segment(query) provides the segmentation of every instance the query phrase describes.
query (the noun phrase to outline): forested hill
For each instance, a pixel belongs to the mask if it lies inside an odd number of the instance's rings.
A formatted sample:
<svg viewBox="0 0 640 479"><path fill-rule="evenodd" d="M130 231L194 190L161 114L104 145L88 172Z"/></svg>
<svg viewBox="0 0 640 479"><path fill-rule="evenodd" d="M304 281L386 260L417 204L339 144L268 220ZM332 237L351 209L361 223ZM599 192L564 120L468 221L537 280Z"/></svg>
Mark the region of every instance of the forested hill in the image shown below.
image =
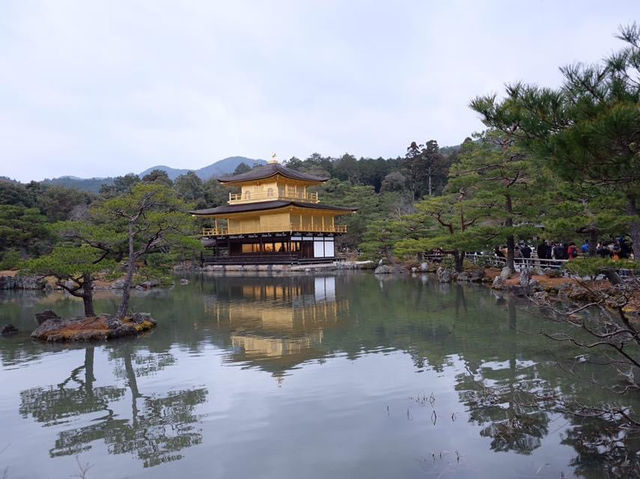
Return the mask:
<svg viewBox="0 0 640 479"><path fill-rule="evenodd" d="M253 159L240 156L236 156L223 159L201 168L194 170L173 168L161 165L152 167L145 170L137 175L141 178L155 170L164 171L172 181L183 175L193 171L201 180L206 181L213 178L225 175L232 174L239 165L243 163L249 167L253 167L267 163L261 159ZM56 178L42 180L43 185L44 184L66 187L97 194L103 186L111 186L114 182L115 177L95 178L80 178L73 176L63 176Z"/></svg>
<svg viewBox="0 0 640 479"><path fill-rule="evenodd" d="M62 177L50 179L44 179L41 183L46 185L59 186L74 189L91 193L98 193L103 186L109 186L113 185L114 179L113 177L99 178L80 178L72 176L62 176Z"/></svg>

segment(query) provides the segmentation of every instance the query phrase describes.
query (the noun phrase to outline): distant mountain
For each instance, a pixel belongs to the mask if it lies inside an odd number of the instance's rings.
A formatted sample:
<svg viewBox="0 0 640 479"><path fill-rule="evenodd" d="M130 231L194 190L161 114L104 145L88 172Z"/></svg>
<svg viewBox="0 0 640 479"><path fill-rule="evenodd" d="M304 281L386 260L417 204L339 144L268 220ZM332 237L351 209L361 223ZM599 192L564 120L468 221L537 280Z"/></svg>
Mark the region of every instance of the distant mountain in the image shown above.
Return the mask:
<svg viewBox="0 0 640 479"><path fill-rule="evenodd" d="M147 169L141 172L138 176L142 178L149 173L154 170L160 170L166 172L171 180L175 180L179 176L183 175L187 173L192 170L184 169L177 169L162 165L158 165Z"/></svg>
<svg viewBox="0 0 640 479"><path fill-rule="evenodd" d="M151 167L138 174L141 178L155 169L161 170L166 172L171 180L175 180L178 176L194 171L198 177L205 181L213 177L218 177L232 174L235 169L242 163L252 168L259 165L263 165L267 163L265 160L248 158L239 156L235 156L220 160L202 168L195 170L173 168L162 165ZM113 185L114 177L84 179L73 176L63 176L58 178L48 179L43 180L42 183L47 184L63 186L78 189L84 191L98 193L102 185Z"/></svg>
<svg viewBox="0 0 640 479"><path fill-rule="evenodd" d="M240 156L236 156L232 157L229 157L195 171L195 172L201 179L206 180L212 177L218 177L232 174L241 163L244 163L251 168L258 166L267 164L266 160L258 159L252 159Z"/></svg>
<svg viewBox="0 0 640 479"><path fill-rule="evenodd" d="M220 160L212 164L196 170L182 169L177 169L161 165L149 168L139 174L140 178L156 169L161 170L166 172L171 180L175 180L179 176L187 173L190 171L194 171L196 175L204 181L208 180L213 177L218 177L231 174L242 162L252 168L259 165L263 165L267 163L265 160L257 159L252 159L240 156L235 156Z"/></svg>

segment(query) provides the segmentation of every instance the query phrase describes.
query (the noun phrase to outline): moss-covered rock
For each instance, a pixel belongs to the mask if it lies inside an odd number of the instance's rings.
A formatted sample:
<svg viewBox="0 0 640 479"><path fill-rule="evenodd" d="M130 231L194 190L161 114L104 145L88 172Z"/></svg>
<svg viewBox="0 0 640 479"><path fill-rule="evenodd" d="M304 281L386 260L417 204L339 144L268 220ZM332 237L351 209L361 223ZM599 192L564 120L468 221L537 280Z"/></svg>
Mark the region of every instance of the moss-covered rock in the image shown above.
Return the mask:
<svg viewBox="0 0 640 479"><path fill-rule="evenodd" d="M117 338L135 336L150 330L156 326L156 322L150 315L143 313L136 313L131 317L127 317L120 321L115 322L107 315L93 317L72 319L52 318L41 323L31 335L32 338L52 342L91 341L104 341Z"/></svg>

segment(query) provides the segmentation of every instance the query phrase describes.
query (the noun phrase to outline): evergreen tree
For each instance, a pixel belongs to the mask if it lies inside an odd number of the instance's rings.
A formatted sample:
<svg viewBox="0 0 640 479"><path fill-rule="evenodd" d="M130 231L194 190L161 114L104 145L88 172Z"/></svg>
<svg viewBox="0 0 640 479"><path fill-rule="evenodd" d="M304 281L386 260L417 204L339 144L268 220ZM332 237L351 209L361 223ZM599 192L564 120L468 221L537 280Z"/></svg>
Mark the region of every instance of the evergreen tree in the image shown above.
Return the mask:
<svg viewBox="0 0 640 479"><path fill-rule="evenodd" d="M420 198L425 195L431 196L442 191L447 179L447 163L446 159L439 151L439 147L436 140L429 140L423 145L412 142L408 148L405 157L405 165L404 169L409 180L410 188L413 192L415 198Z"/></svg>
<svg viewBox="0 0 640 479"><path fill-rule="evenodd" d="M211 208L227 204L229 197L229 193L237 190L227 188L219 183L216 178L212 178L203 183L203 194L205 207Z"/></svg>
<svg viewBox="0 0 640 479"><path fill-rule="evenodd" d="M249 171L251 171L251 167L249 167L246 163L242 162L235 169L232 174L232 176L233 176L245 173Z"/></svg>
<svg viewBox="0 0 640 479"><path fill-rule="evenodd" d="M165 185L171 187L173 184L172 180L169 177L167 172L159 169L154 169L142 178L142 181L148 183L156 183Z"/></svg>
<svg viewBox="0 0 640 479"><path fill-rule="evenodd" d="M629 218L628 227L636 260L640 262L640 107L640 26L635 24L620 29L619 37L626 46L597 65L574 65L561 68L566 83L560 88L552 89L518 84L507 87L507 99L498 102L494 96L482 97L473 100L473 107L482 114L485 124L508 133L516 123L519 127L514 133L561 177L573 183L601 188L604 193L623 194L627 205L618 214Z"/></svg>
<svg viewBox="0 0 640 479"><path fill-rule="evenodd" d="M37 208L26 208L22 206L4 205L0 205L0 258L4 259L9 252L20 252L21 255L37 255L46 252L51 246L53 240L46 217L42 215Z"/></svg>
<svg viewBox="0 0 640 479"><path fill-rule="evenodd" d="M400 256L415 255L437 250L452 254L454 258L456 271L462 272L465 252L481 248L491 240L495 234L492 228L479 228L480 221L485 213L484 209L478 207L477 203L468 199L464 192L447 194L442 196L427 198L416 205L417 213L404 219L421 225L421 229L414 232L413 238L409 237L397 242L395 246L397 252Z"/></svg>
<svg viewBox="0 0 640 479"><path fill-rule="evenodd" d="M545 215L541 220L545 228L544 236L553 239L562 239L566 242L573 241L579 244L588 243L590 257L595 255L598 241L602 238L611 238L619 236L621 231L626 231L630 218L619 213L625 209L625 198L623 194L611 191L605 191L601 188L590 185L563 181L557 177L549 191L549 204L553 206L548 208Z"/></svg>
<svg viewBox="0 0 640 479"><path fill-rule="evenodd" d="M191 236L195 233L195 225L188 211L187 205L177 197L175 191L159 182L143 182L135 185L127 194L107 200L93 208L92 215L95 222L104 228L110 228L114 233L111 237L112 253L121 252L127 260L127 266L121 304L115 318L120 320L125 317L129 309L130 292L138 261L154 253L166 253L172 248L177 249L182 248L196 250L201 248L200 242Z"/></svg>
<svg viewBox="0 0 640 479"><path fill-rule="evenodd" d="M114 179L113 184L106 184L102 186L99 191L102 196L107 197L112 197L124 193L128 191L137 183L141 181L138 175L130 173L126 175L117 177Z"/></svg>
<svg viewBox="0 0 640 479"><path fill-rule="evenodd" d="M490 130L479 136L477 142L466 142L459 156L458 163L451 167L448 187L449 191L464 191L466 196L472 199L487 212L486 224L495 226L495 241L507 243L507 267L514 272L515 244L516 238L531 238L536 232L534 223L539 222L546 202L546 188L543 175L537 169L524 150L517 145L515 137L495 130Z"/></svg>
<svg viewBox="0 0 640 479"><path fill-rule="evenodd" d="M52 221L62 221L70 219L72 213L77 206L85 207L91 202L92 196L85 192L70 188L59 186L47 186L38 196L36 202L41 211Z"/></svg>
<svg viewBox="0 0 640 479"><path fill-rule="evenodd" d="M180 176L174 181L174 188L180 198L186 202L193 203L199 208L204 208L206 204L204 197L204 185L201 179L192 171L188 173Z"/></svg>
<svg viewBox="0 0 640 479"><path fill-rule="evenodd" d="M75 297L80 297L83 301L85 317L96 316L93 304L93 283L95 273L113 267L114 263L108 260L104 251L86 244L58 244L51 253L26 262L26 270L44 276L52 276L56 278L56 285Z"/></svg>

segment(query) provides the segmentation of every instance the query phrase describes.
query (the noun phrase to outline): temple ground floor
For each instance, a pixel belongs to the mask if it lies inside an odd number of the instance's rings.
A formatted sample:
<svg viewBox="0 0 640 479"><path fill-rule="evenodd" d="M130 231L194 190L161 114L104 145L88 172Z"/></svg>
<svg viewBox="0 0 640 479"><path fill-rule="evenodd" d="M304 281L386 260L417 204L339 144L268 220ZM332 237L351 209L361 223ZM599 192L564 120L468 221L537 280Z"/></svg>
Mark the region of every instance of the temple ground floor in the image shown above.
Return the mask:
<svg viewBox="0 0 640 479"><path fill-rule="evenodd" d="M202 264L291 264L312 262L316 263L336 261L335 233L286 232L285 233L269 233L238 235L227 235L204 238L205 252L202 257Z"/></svg>

